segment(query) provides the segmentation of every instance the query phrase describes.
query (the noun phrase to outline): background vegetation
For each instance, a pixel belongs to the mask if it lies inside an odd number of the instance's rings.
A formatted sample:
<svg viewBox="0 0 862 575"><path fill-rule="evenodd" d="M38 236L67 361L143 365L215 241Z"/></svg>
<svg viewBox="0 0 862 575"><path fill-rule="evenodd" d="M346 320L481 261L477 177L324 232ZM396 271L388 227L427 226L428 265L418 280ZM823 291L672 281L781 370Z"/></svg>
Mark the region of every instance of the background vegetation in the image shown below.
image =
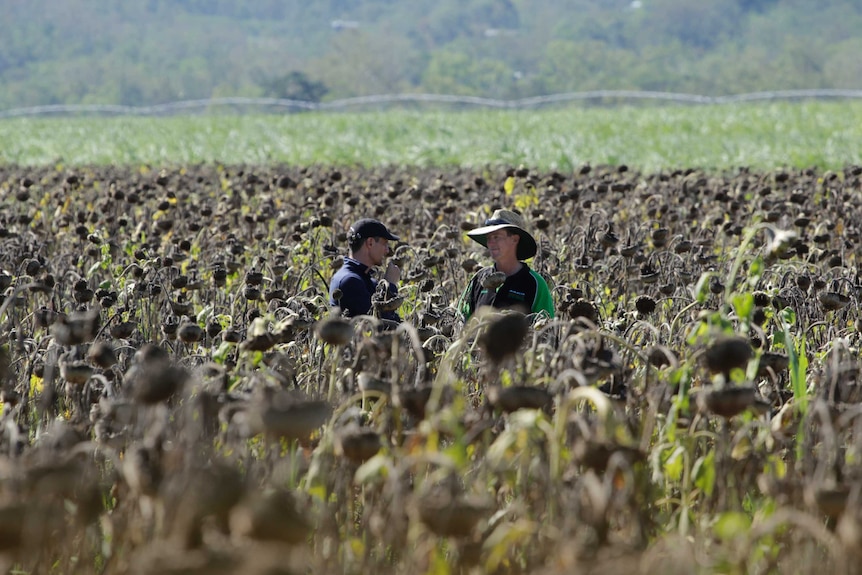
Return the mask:
<svg viewBox="0 0 862 575"><path fill-rule="evenodd" d="M564 0L415 0L332 0L321 2L262 0L151 0L131 3L120 0L34 0L5 2L0 9L0 109L47 104L93 103L143 105L176 100L239 95L295 98L314 101L392 92L431 92L509 98L594 89L629 89L682 91L715 95L773 89L862 87L862 37L862 4L851 0L699 0Z"/></svg>
<svg viewBox="0 0 862 575"><path fill-rule="evenodd" d="M86 164L171 165L190 163L321 165L406 166L527 166L572 173L584 163L626 165L649 172L692 166L721 169L743 166L767 168L786 166L837 169L862 162L862 101L699 106L588 108L575 107L529 111L414 112L399 110L382 113L313 113L276 116L234 115L157 118L19 118L0 121L0 165L82 165Z"/></svg>

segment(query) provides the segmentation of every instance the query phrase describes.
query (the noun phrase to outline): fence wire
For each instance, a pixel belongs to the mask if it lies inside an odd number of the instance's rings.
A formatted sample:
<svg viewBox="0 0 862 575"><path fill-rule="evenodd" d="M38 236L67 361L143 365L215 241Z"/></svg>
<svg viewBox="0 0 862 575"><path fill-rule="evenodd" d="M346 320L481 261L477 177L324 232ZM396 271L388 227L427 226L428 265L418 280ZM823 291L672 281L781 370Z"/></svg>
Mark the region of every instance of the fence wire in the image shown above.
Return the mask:
<svg viewBox="0 0 862 575"><path fill-rule="evenodd" d="M682 93L651 91L605 90L564 93L510 100L465 96L430 94L385 94L342 99L326 102L314 102L290 99L237 97L185 100L147 106L101 105L48 105L16 108L0 111L0 118L61 115L152 116L164 116L206 112L220 108L233 108L243 110L330 111L401 104L443 104L496 109L531 109L577 101L605 100L614 102L644 100L656 100L699 105L712 105L759 101L809 99L862 99L862 90L822 89L804 89L798 90L765 91L724 96L711 96Z"/></svg>

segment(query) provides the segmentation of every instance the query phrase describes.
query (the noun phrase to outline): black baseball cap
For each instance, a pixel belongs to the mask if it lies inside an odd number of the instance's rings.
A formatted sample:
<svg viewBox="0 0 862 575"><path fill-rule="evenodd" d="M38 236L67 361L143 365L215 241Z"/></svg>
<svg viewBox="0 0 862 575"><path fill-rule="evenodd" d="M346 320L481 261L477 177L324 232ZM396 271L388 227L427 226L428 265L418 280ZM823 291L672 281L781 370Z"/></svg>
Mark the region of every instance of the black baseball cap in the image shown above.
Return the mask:
<svg viewBox="0 0 862 575"><path fill-rule="evenodd" d="M400 239L398 236L390 232L383 223L375 219L368 218L364 218L355 222L350 228L349 233L349 237L364 239L378 237L396 241Z"/></svg>

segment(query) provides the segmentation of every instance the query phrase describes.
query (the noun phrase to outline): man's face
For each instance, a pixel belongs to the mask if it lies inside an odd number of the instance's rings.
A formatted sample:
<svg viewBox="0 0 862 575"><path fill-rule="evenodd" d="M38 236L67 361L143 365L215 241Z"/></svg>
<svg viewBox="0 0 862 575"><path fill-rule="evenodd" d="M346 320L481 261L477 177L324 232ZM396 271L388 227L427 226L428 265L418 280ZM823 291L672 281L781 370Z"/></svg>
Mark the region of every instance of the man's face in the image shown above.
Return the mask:
<svg viewBox="0 0 862 575"><path fill-rule="evenodd" d="M368 250L369 256L374 266L378 266L382 264L389 252L389 240L385 238L371 238L368 244Z"/></svg>
<svg viewBox="0 0 862 575"><path fill-rule="evenodd" d="M492 232L486 236L487 245L491 258L496 262L503 260L511 259L516 257L517 245L519 238L518 234L511 234L505 229Z"/></svg>

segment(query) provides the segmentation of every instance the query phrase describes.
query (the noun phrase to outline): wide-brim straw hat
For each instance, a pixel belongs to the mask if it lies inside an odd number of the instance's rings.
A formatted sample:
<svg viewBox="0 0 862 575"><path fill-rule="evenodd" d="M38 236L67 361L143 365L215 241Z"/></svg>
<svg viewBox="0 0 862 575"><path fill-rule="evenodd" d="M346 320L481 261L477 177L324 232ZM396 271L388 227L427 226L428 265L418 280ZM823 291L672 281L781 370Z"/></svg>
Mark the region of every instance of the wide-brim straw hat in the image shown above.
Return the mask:
<svg viewBox="0 0 862 575"><path fill-rule="evenodd" d="M533 257L537 252L537 242L525 228L525 223L522 216L510 210L498 209L485 221L484 226L476 228L466 234L482 246L487 247L487 235L500 229L513 229L520 237L517 247L516 256L518 260L525 260Z"/></svg>

